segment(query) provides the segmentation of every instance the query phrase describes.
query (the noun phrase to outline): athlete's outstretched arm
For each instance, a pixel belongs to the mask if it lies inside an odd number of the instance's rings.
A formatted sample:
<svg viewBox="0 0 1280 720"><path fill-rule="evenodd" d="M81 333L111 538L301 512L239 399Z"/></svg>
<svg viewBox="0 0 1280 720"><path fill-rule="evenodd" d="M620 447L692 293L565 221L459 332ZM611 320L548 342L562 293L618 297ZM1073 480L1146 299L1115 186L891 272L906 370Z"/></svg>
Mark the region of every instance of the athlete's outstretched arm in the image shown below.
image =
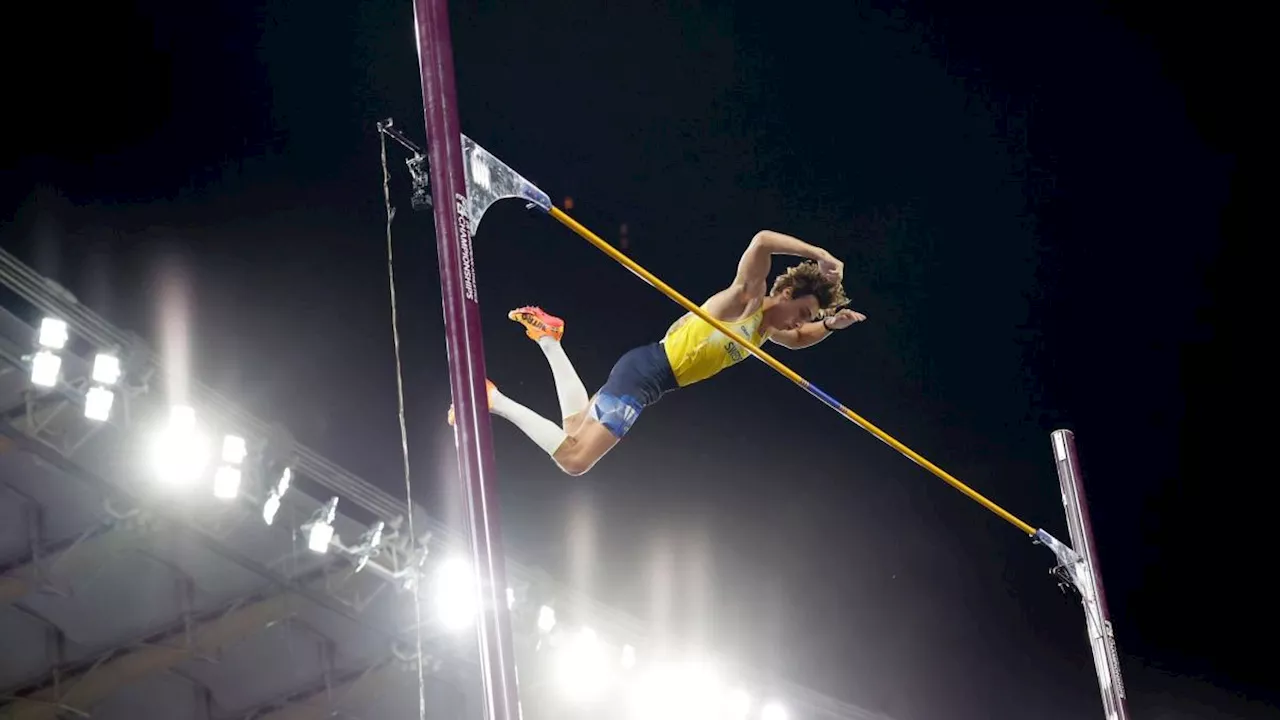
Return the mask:
<svg viewBox="0 0 1280 720"><path fill-rule="evenodd" d="M796 329L775 331L769 337L769 341L792 350L797 350L813 346L825 339L832 332L824 326L822 321L808 322Z"/></svg>
<svg viewBox="0 0 1280 720"><path fill-rule="evenodd" d="M774 332L769 336L770 341L793 350L803 349L817 344L834 332L866 319L864 314L848 309L842 309L838 313L819 321L811 322L793 330L786 330Z"/></svg>

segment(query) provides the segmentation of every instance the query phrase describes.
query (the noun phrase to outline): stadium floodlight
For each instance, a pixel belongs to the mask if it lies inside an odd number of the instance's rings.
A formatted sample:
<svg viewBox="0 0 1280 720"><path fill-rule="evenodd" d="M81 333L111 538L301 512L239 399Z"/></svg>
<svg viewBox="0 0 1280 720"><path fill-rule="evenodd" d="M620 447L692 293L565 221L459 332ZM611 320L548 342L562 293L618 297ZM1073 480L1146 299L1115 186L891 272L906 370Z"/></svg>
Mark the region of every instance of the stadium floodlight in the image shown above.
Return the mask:
<svg viewBox="0 0 1280 720"><path fill-rule="evenodd" d="M315 523L309 528L308 537L308 547L311 551L322 554L327 553L328 548L334 534L334 530L331 524L325 523Z"/></svg>
<svg viewBox="0 0 1280 720"><path fill-rule="evenodd" d="M227 465L221 465L215 473L213 491L215 498L226 500L232 500L237 497L241 481L241 469Z"/></svg>
<svg viewBox="0 0 1280 720"><path fill-rule="evenodd" d="M325 505L318 509L313 517L304 527L308 535L308 547L311 551L322 554L327 553L330 543L334 535L334 529L332 524L336 516L337 497L332 497Z"/></svg>
<svg viewBox="0 0 1280 720"><path fill-rule="evenodd" d="M470 562L460 557L446 559L437 569L435 576L435 604L437 618L444 627L451 631L458 631L466 628L472 623L478 612L478 600L473 568Z"/></svg>
<svg viewBox="0 0 1280 720"><path fill-rule="evenodd" d="M554 628L556 624L556 616L554 608L544 605L540 607L538 619L538 628L543 633L550 633Z"/></svg>
<svg viewBox="0 0 1280 720"><path fill-rule="evenodd" d="M98 353L95 357L92 373L93 386L86 392L84 414L86 418L100 422L105 422L109 419L115 396L110 387L118 381L121 375L120 361L116 356L104 353Z"/></svg>
<svg viewBox="0 0 1280 720"><path fill-rule="evenodd" d="M247 454L246 443L245 438L233 435L228 435L224 437L222 456L223 463L228 463L234 465L240 465L243 461Z"/></svg>
<svg viewBox="0 0 1280 720"><path fill-rule="evenodd" d="M514 589L508 586L506 593L508 610L513 610L516 603L516 594Z"/></svg>
<svg viewBox="0 0 1280 720"><path fill-rule="evenodd" d="M226 435L223 442L222 457L223 463L215 472L213 493L218 499L231 500L236 499L241 484L242 474L240 465L247 453L245 441L243 437L232 435Z"/></svg>
<svg viewBox="0 0 1280 720"><path fill-rule="evenodd" d="M557 678L562 691L572 702L584 702L598 699L609 686L611 665L607 660L605 649L594 630L584 627L572 636L566 644L560 648L557 658Z"/></svg>
<svg viewBox="0 0 1280 720"><path fill-rule="evenodd" d="M273 493L268 496L264 503L262 515L264 521L268 526L272 525L277 514L281 504L281 497Z"/></svg>
<svg viewBox="0 0 1280 720"><path fill-rule="evenodd" d="M64 349L69 337L67 323L59 318L47 317L42 320L38 338L38 344L45 349L56 351Z"/></svg>
<svg viewBox="0 0 1280 720"><path fill-rule="evenodd" d="M153 448L153 457L156 472L164 481L174 484L186 484L192 482L204 473L209 459L209 449L207 440L198 429L194 408L178 404L172 408L168 424L157 436Z"/></svg>
<svg viewBox="0 0 1280 720"><path fill-rule="evenodd" d="M60 375L62 361L60 356L49 350L45 349L37 352L32 358L30 379L33 384L44 387L53 387L57 385Z"/></svg>
<svg viewBox="0 0 1280 720"><path fill-rule="evenodd" d="M270 492L263 506L263 518L265 523L269 526L273 524L276 515L281 505L282 500L290 485L292 474L291 468L285 467L275 486Z"/></svg>
<svg viewBox="0 0 1280 720"><path fill-rule="evenodd" d="M774 701L766 704L762 709L760 716L760 720L788 720L788 713L781 703Z"/></svg>
<svg viewBox="0 0 1280 720"><path fill-rule="evenodd" d="M119 358L113 355L104 353L98 353L95 358L92 374L92 380L100 385L113 385L117 383L121 375L121 367Z"/></svg>
<svg viewBox="0 0 1280 720"><path fill-rule="evenodd" d="M108 389L100 386L94 386L87 391L85 399L84 414L87 419L103 422L108 421L114 400L114 392Z"/></svg>
<svg viewBox="0 0 1280 720"><path fill-rule="evenodd" d="M68 339L68 334L66 322L57 318L47 317L42 321L37 340L40 349L31 358L32 363L30 379L33 384L44 387L53 387L57 385L60 376L62 359L57 353L64 348Z"/></svg>

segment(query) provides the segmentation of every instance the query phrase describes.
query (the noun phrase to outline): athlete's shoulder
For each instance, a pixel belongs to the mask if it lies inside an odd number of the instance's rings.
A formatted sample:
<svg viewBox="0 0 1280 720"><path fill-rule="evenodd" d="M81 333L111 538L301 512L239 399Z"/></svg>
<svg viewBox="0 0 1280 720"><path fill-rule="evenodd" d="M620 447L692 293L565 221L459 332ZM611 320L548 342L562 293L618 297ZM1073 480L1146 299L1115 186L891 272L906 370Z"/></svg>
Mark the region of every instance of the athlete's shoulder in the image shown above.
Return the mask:
<svg viewBox="0 0 1280 720"><path fill-rule="evenodd" d="M751 300L740 317L733 319L732 322L745 322L754 319L761 314L763 307L763 296Z"/></svg>

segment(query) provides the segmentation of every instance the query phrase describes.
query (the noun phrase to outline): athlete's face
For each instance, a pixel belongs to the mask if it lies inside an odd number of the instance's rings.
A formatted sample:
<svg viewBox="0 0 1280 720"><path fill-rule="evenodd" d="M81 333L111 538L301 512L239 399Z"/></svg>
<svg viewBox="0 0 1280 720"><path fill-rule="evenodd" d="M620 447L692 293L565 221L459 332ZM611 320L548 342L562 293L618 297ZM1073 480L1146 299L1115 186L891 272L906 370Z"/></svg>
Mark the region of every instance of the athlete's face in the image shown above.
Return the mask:
<svg viewBox="0 0 1280 720"><path fill-rule="evenodd" d="M779 294L775 303L765 313L765 319L769 327L780 330L793 330L807 323L818 320L821 315L817 298L810 294L799 298L792 298L790 289Z"/></svg>

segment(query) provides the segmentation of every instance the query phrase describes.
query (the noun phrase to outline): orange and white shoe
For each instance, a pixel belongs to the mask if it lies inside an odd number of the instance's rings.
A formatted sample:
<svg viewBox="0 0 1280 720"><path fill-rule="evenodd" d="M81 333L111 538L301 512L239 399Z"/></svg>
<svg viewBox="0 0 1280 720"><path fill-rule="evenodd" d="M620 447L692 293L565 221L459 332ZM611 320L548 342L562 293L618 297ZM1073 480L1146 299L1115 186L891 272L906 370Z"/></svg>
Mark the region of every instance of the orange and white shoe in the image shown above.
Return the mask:
<svg viewBox="0 0 1280 720"><path fill-rule="evenodd" d="M508 312L509 319L521 324L525 327L527 336L536 342L543 337L549 337L558 342L562 338L565 327L564 320L551 315L540 308L535 306L526 306Z"/></svg>
<svg viewBox="0 0 1280 720"><path fill-rule="evenodd" d="M494 397L497 390L496 386L491 380L486 380L487 396L488 405L491 409ZM450 426L455 425L455 414L453 405L451 404L448 410L447 417L447 421Z"/></svg>

